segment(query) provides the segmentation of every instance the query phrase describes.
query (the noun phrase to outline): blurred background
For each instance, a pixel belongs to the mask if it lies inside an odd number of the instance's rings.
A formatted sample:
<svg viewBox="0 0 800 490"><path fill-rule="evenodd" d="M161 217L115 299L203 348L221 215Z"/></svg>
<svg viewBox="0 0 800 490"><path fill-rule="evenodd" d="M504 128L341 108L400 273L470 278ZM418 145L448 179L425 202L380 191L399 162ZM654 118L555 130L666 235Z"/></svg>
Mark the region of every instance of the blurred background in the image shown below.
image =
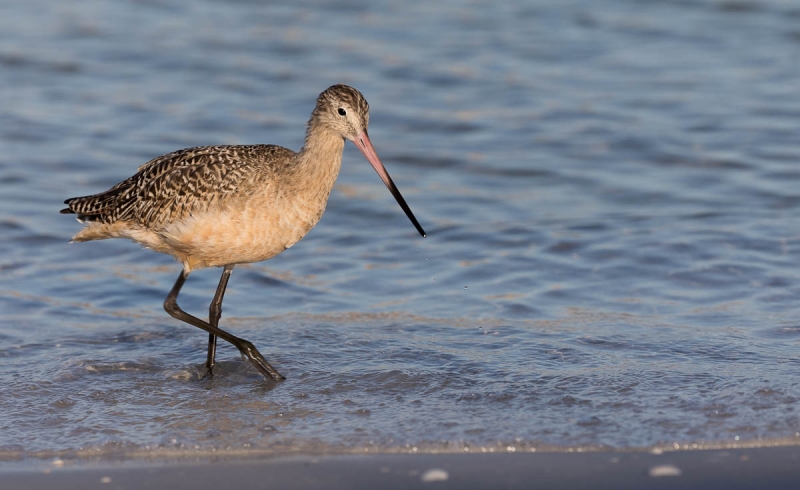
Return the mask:
<svg viewBox="0 0 800 490"><path fill-rule="evenodd" d="M52 1L0 2L0 402L0 461L60 457L109 457L306 452L423 451L525 451L538 449L691 447L800 443L800 307L800 186L800 5L792 0L337 1L297 1L288 6L256 1ZM170 258L121 240L67 244L80 225L58 212L65 198L104 191L153 157L187 146L272 143L298 150L318 93L334 83L352 84L371 102L371 141L430 237L421 239L363 157L348 143L340 177L321 223L298 245L268 262L237 267L229 285L222 326L254 343L288 379L279 386L264 380L227 345L220 347L218 377L202 380L206 334L170 318L160 306L181 268ZM183 308L204 318L220 270L193 273L180 297Z"/></svg>

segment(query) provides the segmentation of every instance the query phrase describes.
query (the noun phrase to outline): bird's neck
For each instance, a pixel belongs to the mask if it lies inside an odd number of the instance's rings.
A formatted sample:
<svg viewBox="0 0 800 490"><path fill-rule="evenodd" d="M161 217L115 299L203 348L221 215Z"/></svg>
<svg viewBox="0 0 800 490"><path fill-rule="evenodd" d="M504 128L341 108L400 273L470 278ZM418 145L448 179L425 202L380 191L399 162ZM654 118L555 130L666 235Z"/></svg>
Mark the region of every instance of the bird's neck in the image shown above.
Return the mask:
<svg viewBox="0 0 800 490"><path fill-rule="evenodd" d="M345 141L340 135L320 128L310 127L307 132L304 147L298 152L294 175L300 182L304 183L307 190L320 195L319 197L326 200L332 189L341 167L342 157Z"/></svg>

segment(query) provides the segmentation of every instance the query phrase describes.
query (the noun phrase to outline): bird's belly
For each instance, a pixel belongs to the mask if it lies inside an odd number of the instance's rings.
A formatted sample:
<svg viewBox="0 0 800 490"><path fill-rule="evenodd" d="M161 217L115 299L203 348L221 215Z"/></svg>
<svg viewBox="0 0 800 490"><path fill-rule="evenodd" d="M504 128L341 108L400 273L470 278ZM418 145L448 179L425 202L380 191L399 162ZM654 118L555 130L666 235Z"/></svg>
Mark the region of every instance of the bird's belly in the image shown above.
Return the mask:
<svg viewBox="0 0 800 490"><path fill-rule="evenodd" d="M213 211L186 218L165 228L161 234L172 247L182 254L176 256L189 270L233 264L259 262L273 257L295 244L315 225L319 217L299 216L289 208L279 213L265 211L257 206L249 206L244 209Z"/></svg>

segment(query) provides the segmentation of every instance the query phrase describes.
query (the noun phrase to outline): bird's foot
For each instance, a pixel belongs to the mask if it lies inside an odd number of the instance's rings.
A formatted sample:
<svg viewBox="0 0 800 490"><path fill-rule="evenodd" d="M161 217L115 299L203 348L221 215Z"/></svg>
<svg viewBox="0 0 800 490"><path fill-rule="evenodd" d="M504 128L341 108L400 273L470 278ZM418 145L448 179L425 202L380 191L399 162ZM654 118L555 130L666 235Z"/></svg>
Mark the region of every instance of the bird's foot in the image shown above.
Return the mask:
<svg viewBox="0 0 800 490"><path fill-rule="evenodd" d="M242 355L260 372L266 377L270 378L277 382L285 380L285 377L281 374L267 362L261 354L251 342L241 339L240 338L241 345L237 345Z"/></svg>

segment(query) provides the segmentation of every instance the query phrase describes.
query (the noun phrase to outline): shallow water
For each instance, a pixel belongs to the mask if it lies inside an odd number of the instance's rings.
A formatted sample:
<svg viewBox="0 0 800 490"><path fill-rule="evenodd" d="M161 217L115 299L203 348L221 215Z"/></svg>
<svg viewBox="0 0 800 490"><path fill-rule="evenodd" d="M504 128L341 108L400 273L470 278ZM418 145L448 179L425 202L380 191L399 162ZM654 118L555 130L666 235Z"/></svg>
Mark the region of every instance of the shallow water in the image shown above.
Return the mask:
<svg viewBox="0 0 800 490"><path fill-rule="evenodd" d="M575 447L631 448L695 444L800 442L800 272L800 84L800 9L794 1L697 1L384 2L297 3L290 7L264 6L256 2L33 2L5 2L0 20L0 310L0 459L209 452L522 450ZM206 334L170 318L160 307L180 268L169 258L120 240L67 245L80 225L57 212L64 198L98 192L128 176L144 161L175 149L204 144L275 143L298 149L317 93L336 81L356 85L370 101L372 142L430 237L421 239L361 155L349 143L339 181L321 223L297 246L268 262L236 267L226 297L222 326L254 343L289 380L278 385L264 380L227 345L220 346L218 376L201 380ZM182 307L203 317L220 272L194 272L180 296Z"/></svg>

